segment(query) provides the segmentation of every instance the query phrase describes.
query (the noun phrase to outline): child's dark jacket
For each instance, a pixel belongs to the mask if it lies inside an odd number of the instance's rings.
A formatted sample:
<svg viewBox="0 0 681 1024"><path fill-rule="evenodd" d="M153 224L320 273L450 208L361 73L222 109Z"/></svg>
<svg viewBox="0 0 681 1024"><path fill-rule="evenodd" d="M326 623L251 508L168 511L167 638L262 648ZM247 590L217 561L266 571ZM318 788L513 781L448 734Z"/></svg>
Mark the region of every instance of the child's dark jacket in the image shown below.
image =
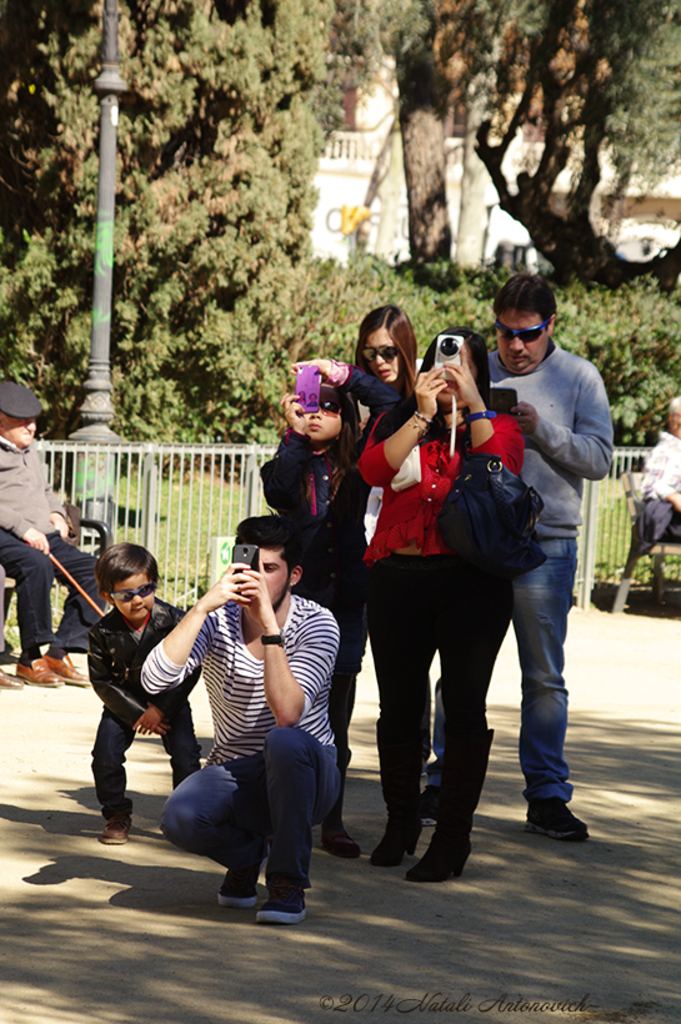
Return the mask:
<svg viewBox="0 0 681 1024"><path fill-rule="evenodd" d="M281 440L275 457L262 467L261 473L266 501L273 508L295 521L302 533L304 552L302 561L303 577L293 590L293 594L311 599L330 609L361 605L366 601L369 583L369 574L363 561L366 545L364 518L369 488L359 476L359 500L357 508L340 517L334 512L331 501L331 486L333 467L327 453L316 453L311 449L308 437L289 429ZM370 408L370 418L357 445L357 454L361 453L377 417L400 402L397 390L353 366L348 382L341 387ZM301 478L307 475L311 501L304 500L301 494Z"/></svg>
<svg viewBox="0 0 681 1024"><path fill-rule="evenodd" d="M141 668L147 656L174 628L184 616L184 612L156 598L141 638L136 639L116 607L90 628L88 656L90 679L95 691L109 710L124 723L133 726L147 709L150 697L141 684ZM171 720L185 702L200 676L200 667L184 680L181 685L164 693L155 695L151 702Z"/></svg>

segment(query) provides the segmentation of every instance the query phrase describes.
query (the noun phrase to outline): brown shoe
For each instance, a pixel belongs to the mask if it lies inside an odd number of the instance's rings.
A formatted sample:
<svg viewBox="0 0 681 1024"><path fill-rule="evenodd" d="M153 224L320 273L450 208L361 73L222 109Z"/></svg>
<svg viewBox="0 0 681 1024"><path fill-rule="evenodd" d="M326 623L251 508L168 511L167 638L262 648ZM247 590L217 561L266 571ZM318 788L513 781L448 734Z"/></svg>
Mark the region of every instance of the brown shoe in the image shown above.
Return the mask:
<svg viewBox="0 0 681 1024"><path fill-rule="evenodd" d="M64 680L50 668L44 658L40 658L32 661L30 666L25 666L19 662L16 666L16 675L31 685L56 688L64 685Z"/></svg>
<svg viewBox="0 0 681 1024"><path fill-rule="evenodd" d="M44 655L42 659L52 671L62 678L65 682L74 685L89 686L89 679L77 670L68 655L61 659L52 658Z"/></svg>
<svg viewBox="0 0 681 1024"><path fill-rule="evenodd" d="M123 844L127 842L132 823L130 815L124 812L118 812L108 819L105 827L100 837L100 842L104 844Z"/></svg>
<svg viewBox="0 0 681 1024"><path fill-rule="evenodd" d="M10 676L0 669L0 688L11 689L24 689L24 683L19 679Z"/></svg>

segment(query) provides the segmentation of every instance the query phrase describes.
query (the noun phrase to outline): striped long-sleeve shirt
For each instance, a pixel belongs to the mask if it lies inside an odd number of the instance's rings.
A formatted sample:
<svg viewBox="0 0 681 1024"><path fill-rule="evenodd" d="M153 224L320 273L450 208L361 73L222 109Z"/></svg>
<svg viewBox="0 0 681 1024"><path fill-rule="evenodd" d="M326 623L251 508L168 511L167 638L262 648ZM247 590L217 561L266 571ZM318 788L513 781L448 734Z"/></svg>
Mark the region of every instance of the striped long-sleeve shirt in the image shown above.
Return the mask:
<svg viewBox="0 0 681 1024"><path fill-rule="evenodd" d="M216 764L255 753L262 749L266 736L277 725L266 700L264 689L264 663L251 655L244 641L241 625L241 608L232 601L208 616L195 642L187 663L181 667L169 661L161 644L147 658L142 671L142 685L152 695L178 685L201 664L213 719L214 743L206 764ZM333 744L334 740L328 717L328 698L339 641L339 630L333 614L312 601L292 596L290 609L283 629L284 647L291 672L304 692L305 702L301 717L295 727L305 729L323 745Z"/></svg>

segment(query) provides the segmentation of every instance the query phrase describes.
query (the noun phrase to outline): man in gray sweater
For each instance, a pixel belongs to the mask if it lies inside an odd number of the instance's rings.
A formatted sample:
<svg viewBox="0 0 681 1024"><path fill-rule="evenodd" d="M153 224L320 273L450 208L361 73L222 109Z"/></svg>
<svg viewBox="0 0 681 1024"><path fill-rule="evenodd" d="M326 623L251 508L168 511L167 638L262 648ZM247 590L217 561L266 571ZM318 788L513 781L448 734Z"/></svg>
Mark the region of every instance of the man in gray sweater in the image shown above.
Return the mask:
<svg viewBox="0 0 681 1024"><path fill-rule="evenodd" d="M599 480L607 474L612 456L613 432L608 400L600 374L590 362L560 349L552 340L556 308L554 294L541 276L524 273L511 276L494 301L498 350L489 355L492 387L514 388L519 402L512 408L525 438L524 480L538 491L546 504L536 529L539 541L547 556L545 564L514 582L514 623L522 675L520 760L526 783L524 795L528 803L526 830L562 840L578 841L588 838L587 828L567 807L573 791L563 750L567 724L568 697L563 675L567 618L572 602L576 562L576 539L580 523L583 479Z"/></svg>
<svg viewBox="0 0 681 1024"><path fill-rule="evenodd" d="M55 571L49 557L51 552L98 605L103 606L94 577L95 559L65 541L68 531L64 509L47 483L33 441L36 430L36 420L42 411L41 403L30 390L13 382L0 383L0 564L16 582L18 618L22 649L16 669L17 679L33 685L59 687L65 682L87 686L87 678L76 670L68 656L68 651L88 651L88 629L98 617L96 612L58 570L55 574L69 590L61 623L56 633L52 631L50 593ZM48 650L41 657L40 645L48 645Z"/></svg>

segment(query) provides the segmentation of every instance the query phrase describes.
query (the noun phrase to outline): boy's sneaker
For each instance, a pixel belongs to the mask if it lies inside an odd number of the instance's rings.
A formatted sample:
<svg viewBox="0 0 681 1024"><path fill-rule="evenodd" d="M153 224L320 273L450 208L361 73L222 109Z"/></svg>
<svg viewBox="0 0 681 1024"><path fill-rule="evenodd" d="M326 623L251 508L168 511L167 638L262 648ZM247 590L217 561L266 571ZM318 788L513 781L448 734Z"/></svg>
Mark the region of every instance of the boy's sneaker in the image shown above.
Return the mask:
<svg viewBox="0 0 681 1024"><path fill-rule="evenodd" d="M429 784L425 788L420 798L420 818L422 826L435 826L437 823L437 818L439 810L440 796L440 787Z"/></svg>
<svg viewBox="0 0 681 1024"><path fill-rule="evenodd" d="M261 867L260 861L258 863L236 871L228 869L223 882L218 892L217 899L219 905L224 907L241 908L250 908L258 901L256 885Z"/></svg>
<svg viewBox="0 0 681 1024"><path fill-rule="evenodd" d="M130 815L124 812L120 812L115 814L107 820L106 825L100 836L100 842L104 844L123 844L127 842L132 823Z"/></svg>
<svg viewBox="0 0 681 1024"><path fill-rule="evenodd" d="M529 802L525 831L544 834L554 839L568 841L582 841L588 838L587 826L573 815L563 800L557 797L545 799L537 799Z"/></svg>
<svg viewBox="0 0 681 1024"><path fill-rule="evenodd" d="M270 896L257 913L256 918L256 923L296 924L304 920L306 914L303 889L285 876L278 876L273 882L270 889Z"/></svg>

